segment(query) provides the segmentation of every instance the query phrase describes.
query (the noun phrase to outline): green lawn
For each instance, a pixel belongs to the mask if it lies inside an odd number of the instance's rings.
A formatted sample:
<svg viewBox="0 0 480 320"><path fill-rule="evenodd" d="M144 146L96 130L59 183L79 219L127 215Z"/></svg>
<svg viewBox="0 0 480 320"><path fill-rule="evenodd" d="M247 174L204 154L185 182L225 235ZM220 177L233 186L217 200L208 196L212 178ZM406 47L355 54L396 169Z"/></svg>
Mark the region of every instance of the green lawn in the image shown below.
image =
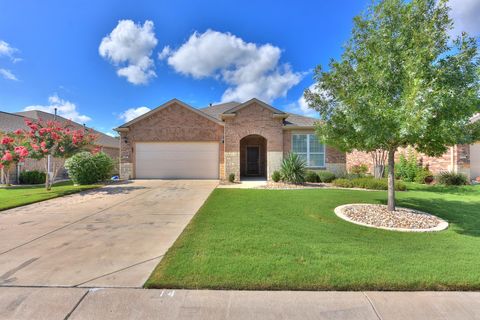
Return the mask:
<svg viewBox="0 0 480 320"><path fill-rule="evenodd" d="M0 189L0 211L37 202L70 194L85 190L100 187L96 185L74 186L71 182L62 182L54 185L50 191L46 191L44 186L25 187L3 188Z"/></svg>
<svg viewBox="0 0 480 320"><path fill-rule="evenodd" d="M149 288L197 288L230 289L352 290L480 290L480 186L442 188L409 184L411 191L397 193L398 204L436 214L450 222L449 229L436 233L405 233L381 230L354 225L336 217L332 210L337 206L348 203L386 203L386 191L375 192L325 189L307 190L262 190L216 189L154 271L145 286Z"/></svg>

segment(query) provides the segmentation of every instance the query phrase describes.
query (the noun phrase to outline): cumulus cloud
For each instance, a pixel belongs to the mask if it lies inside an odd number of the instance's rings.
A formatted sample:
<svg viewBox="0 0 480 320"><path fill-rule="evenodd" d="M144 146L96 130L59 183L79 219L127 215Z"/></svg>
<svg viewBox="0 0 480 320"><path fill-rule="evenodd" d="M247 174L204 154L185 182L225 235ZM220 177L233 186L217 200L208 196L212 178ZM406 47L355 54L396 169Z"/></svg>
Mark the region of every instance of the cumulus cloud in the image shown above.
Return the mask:
<svg viewBox="0 0 480 320"><path fill-rule="evenodd" d="M0 56L5 56L9 57L13 59L14 54L19 50L15 48L14 48L8 43L2 40L0 40Z"/></svg>
<svg viewBox="0 0 480 320"><path fill-rule="evenodd" d="M295 102L290 104L286 107L287 112L289 112L306 116L311 117L317 118L319 117L319 113L313 109L309 108L308 104L304 96L303 91L302 94L300 98ZM318 91L315 84L313 84L308 87L308 91L309 90L315 93L318 93Z"/></svg>
<svg viewBox="0 0 480 320"><path fill-rule="evenodd" d="M156 76L154 62L151 58L152 52L158 42L155 36L153 22L148 20L144 22L143 26L135 23L131 20L120 20L111 33L103 38L99 47L99 54L117 67L117 74L126 78L130 83L137 84L146 84L152 78Z"/></svg>
<svg viewBox="0 0 480 320"><path fill-rule="evenodd" d="M61 99L58 95L54 94L48 98L49 105L34 105L25 107L24 111L38 110L54 114L55 108L57 108L57 113L58 115L71 120L79 123L83 123L87 122L91 120L91 118L85 115L81 115L77 110L77 106L73 103L69 101Z"/></svg>
<svg viewBox="0 0 480 320"><path fill-rule="evenodd" d="M198 79L210 77L221 80L229 86L222 96L222 101L238 101L242 102L254 97L270 102L279 97L285 96L288 90L300 82L303 74L293 71L288 64L280 64L281 49L270 44L258 45L254 43L248 43L236 36L229 33L224 33L212 30L208 30L203 33L194 32L189 39L176 50L164 49L161 54L164 60L168 55L168 64L180 73Z"/></svg>
<svg viewBox="0 0 480 320"><path fill-rule="evenodd" d="M167 57L171 55L171 49L168 45L164 47L161 52L158 53L158 58L159 60L163 60L167 58Z"/></svg>
<svg viewBox="0 0 480 320"><path fill-rule="evenodd" d="M120 115L120 119L122 119L126 122L128 122L150 111L151 109L147 107L143 106L141 107L135 108L131 108L125 111L121 114Z"/></svg>
<svg viewBox="0 0 480 320"><path fill-rule="evenodd" d="M454 22L454 28L452 32L453 36L461 34L461 32L465 31L471 36L480 36L480 0L449 0L449 5L451 9L450 15Z"/></svg>
<svg viewBox="0 0 480 320"><path fill-rule="evenodd" d="M8 80L18 81L17 77L9 70L1 68L0 69L0 75L4 78Z"/></svg>

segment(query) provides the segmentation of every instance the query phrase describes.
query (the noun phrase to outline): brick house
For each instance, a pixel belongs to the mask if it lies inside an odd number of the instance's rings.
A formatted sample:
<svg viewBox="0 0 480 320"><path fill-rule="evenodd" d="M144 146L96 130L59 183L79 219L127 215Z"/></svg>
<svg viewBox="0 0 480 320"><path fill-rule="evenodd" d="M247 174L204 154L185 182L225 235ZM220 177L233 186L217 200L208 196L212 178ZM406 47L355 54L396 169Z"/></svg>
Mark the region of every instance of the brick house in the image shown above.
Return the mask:
<svg viewBox="0 0 480 320"><path fill-rule="evenodd" d="M29 130L25 123L25 119L36 121L40 119L48 121L54 119L54 115L49 113L37 110L11 113L0 111L0 132L12 132L18 129ZM98 136L96 143L100 150L108 155L117 161L119 157L119 140L97 131L89 129ZM16 183L18 175L21 171L30 170L34 170L45 171L45 160L26 159L24 163L15 168L11 168L10 177L10 183ZM75 122L69 121L73 129L84 129L83 125ZM67 122L68 120L60 116L56 116L56 120L63 123ZM61 175L66 175L66 173L60 169Z"/></svg>
<svg viewBox="0 0 480 320"><path fill-rule="evenodd" d="M346 154L319 142L314 133L314 127L316 119L284 112L257 99L252 99L243 103L232 102L196 109L181 101L173 99L141 116L115 129L120 133L120 174L123 179L142 178L187 178L224 179L233 173L238 181L248 177L261 177L269 179L274 171L279 169L284 156L291 152L295 152L305 159L310 170L327 170L335 172L346 171Z"/></svg>

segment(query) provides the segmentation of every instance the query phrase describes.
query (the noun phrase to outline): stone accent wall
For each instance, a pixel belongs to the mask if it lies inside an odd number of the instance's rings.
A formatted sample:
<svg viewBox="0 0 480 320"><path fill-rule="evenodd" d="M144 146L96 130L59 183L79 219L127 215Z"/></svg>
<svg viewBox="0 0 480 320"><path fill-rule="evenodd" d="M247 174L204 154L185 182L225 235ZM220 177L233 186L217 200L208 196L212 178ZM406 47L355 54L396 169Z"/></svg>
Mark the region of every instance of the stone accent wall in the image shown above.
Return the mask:
<svg viewBox="0 0 480 320"><path fill-rule="evenodd" d="M271 152L279 152L281 155L283 151L283 120L279 118L274 118L272 111L265 108L253 101L251 104L237 111L234 117L225 119L225 176L234 173L237 180L240 176L240 140L249 135L259 135L263 137L267 140L266 146L267 154L267 178L270 179L270 173L277 160L271 159ZM277 156L273 155L274 158Z"/></svg>
<svg viewBox="0 0 480 320"><path fill-rule="evenodd" d="M213 141L221 142L223 135L223 126L210 120L209 119L194 112L177 103L172 103L147 117L131 125L128 132L121 132L120 171L121 179L130 179L135 178L135 142L148 142ZM219 156L219 166L220 178L224 178L223 162L224 156L224 149L221 144Z"/></svg>

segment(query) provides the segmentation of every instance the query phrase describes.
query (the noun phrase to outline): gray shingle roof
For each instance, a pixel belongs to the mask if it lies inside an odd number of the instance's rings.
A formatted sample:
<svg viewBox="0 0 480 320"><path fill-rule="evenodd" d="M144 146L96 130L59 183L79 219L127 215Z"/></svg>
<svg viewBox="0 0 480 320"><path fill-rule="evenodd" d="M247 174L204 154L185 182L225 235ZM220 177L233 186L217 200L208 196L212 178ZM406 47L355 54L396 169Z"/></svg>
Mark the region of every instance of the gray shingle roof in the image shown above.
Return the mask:
<svg viewBox="0 0 480 320"><path fill-rule="evenodd" d="M29 128L25 125L24 118L24 117L19 115L0 111L0 132L11 132L18 129L27 129Z"/></svg>
<svg viewBox="0 0 480 320"><path fill-rule="evenodd" d="M13 131L17 129L29 129L25 124L24 119L27 118L35 120L41 119L46 120L54 120L54 115L49 113L37 110L28 111L18 112L14 114L0 111L0 131L9 132ZM120 143L118 139L109 136L105 134L89 128L91 130L95 133L98 137L96 144L103 147L115 148L119 148ZM84 126L75 122L71 121L72 126L77 129L82 129ZM57 120L61 122L67 122L68 120L60 116L57 116Z"/></svg>
<svg viewBox="0 0 480 320"><path fill-rule="evenodd" d="M198 109L201 111L211 116L221 120L221 114L241 104L237 102L229 102ZM285 119L284 124L286 126L308 126L306 127L314 126L316 121L318 121L318 119L290 113L288 113L288 117Z"/></svg>
<svg viewBox="0 0 480 320"><path fill-rule="evenodd" d="M284 121L284 125L288 127L289 126L314 126L316 122L320 121L319 120L314 118L304 116L290 113L287 114L289 115Z"/></svg>
<svg viewBox="0 0 480 320"><path fill-rule="evenodd" d="M229 103L224 103L203 108L199 109L201 111L212 117L222 120L221 118L221 114L241 104L237 102L227 102Z"/></svg>

